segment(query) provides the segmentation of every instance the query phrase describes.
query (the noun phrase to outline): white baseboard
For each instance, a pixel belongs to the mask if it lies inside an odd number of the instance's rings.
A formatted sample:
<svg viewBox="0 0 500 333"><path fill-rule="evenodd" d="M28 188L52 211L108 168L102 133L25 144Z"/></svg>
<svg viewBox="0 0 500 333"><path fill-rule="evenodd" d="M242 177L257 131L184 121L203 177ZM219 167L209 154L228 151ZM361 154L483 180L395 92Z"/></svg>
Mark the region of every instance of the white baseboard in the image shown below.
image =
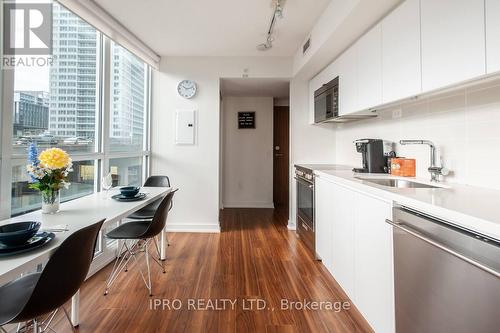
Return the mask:
<svg viewBox="0 0 500 333"><path fill-rule="evenodd" d="M294 222L290 220L288 220L287 228L290 230L296 230L296 226Z"/></svg>
<svg viewBox="0 0 500 333"><path fill-rule="evenodd" d="M275 208L273 202L230 202L228 203L224 203L224 208Z"/></svg>
<svg viewBox="0 0 500 333"><path fill-rule="evenodd" d="M220 233L220 225L218 224L193 224L167 223L166 227L166 231L169 232L183 232L204 233Z"/></svg>

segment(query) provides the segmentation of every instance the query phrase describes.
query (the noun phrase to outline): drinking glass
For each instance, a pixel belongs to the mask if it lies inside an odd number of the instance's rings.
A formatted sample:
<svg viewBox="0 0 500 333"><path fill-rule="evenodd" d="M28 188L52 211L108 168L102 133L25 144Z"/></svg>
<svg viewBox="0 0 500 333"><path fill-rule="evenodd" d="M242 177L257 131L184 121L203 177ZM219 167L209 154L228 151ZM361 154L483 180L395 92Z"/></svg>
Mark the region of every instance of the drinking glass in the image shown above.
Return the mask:
<svg viewBox="0 0 500 333"><path fill-rule="evenodd" d="M102 180L102 187L106 192L105 198L108 198L108 192L112 187L112 177L111 173L109 173L103 177Z"/></svg>

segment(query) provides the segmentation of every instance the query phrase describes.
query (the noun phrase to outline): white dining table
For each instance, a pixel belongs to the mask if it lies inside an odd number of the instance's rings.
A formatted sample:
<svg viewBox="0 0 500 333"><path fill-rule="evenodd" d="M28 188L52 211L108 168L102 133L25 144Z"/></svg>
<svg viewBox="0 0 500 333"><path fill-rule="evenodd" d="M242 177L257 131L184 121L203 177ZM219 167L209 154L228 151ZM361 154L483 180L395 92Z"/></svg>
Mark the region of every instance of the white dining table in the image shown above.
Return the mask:
<svg viewBox="0 0 500 333"><path fill-rule="evenodd" d="M145 199L139 201L125 202L116 201L110 197L118 193L117 189L109 191L109 194L99 192L70 201L62 203L59 212L55 214L42 214L40 210L35 211L8 219L0 221L0 225L23 221L37 221L41 222L40 230L49 229L62 225L67 226L67 231L55 232L55 238L45 246L35 250L21 254L5 257L0 257L0 286L19 277L23 274L35 270L39 264L44 264L65 239L74 232L105 219L104 225L118 222L138 210L169 193L172 188L166 187L142 187L140 192L146 193ZM71 318L74 326L79 325L79 292L72 297ZM165 259L165 236L163 231L160 238L161 248L161 259Z"/></svg>

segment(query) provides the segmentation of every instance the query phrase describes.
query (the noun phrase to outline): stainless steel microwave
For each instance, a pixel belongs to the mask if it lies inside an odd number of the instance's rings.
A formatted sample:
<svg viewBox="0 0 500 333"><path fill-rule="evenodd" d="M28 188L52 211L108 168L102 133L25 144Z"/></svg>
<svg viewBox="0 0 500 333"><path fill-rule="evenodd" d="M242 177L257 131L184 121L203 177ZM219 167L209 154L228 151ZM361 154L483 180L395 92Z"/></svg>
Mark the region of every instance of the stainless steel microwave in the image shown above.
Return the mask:
<svg viewBox="0 0 500 333"><path fill-rule="evenodd" d="M325 84L320 88L314 92L314 117L315 123L319 123L327 121L331 121L339 116L339 77L336 78Z"/></svg>

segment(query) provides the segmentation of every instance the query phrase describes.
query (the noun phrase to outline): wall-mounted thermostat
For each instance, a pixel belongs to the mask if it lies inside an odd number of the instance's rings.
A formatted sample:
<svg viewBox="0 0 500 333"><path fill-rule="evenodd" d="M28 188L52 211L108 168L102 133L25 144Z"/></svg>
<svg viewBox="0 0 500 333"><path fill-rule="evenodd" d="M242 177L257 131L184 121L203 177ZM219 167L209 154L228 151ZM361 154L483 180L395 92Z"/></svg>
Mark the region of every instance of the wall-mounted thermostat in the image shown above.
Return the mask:
<svg viewBox="0 0 500 333"><path fill-rule="evenodd" d="M175 144L180 145L191 145L195 144L196 120L196 110L176 110L176 122L175 120L176 127Z"/></svg>

